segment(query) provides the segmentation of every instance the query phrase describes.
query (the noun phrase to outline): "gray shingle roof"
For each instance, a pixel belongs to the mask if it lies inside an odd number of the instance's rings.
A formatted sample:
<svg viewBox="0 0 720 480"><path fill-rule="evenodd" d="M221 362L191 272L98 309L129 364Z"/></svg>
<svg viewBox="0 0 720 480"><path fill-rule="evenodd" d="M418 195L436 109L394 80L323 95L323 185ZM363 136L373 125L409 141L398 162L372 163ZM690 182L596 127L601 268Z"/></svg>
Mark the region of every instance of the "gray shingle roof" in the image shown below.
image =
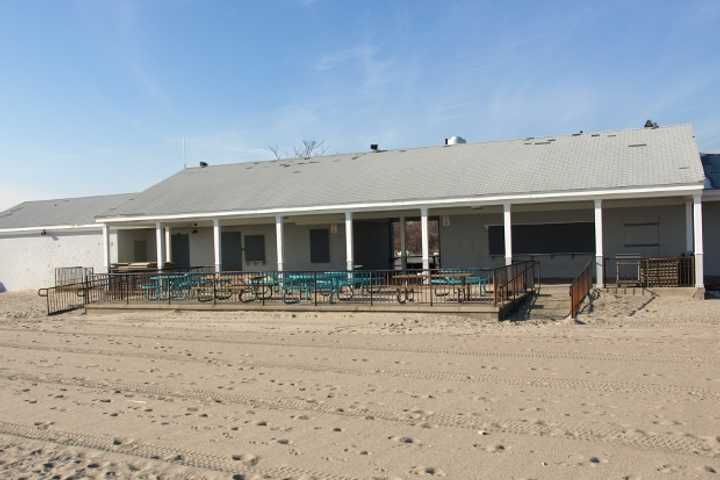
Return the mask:
<svg viewBox="0 0 720 480"><path fill-rule="evenodd" d="M453 145L367 153L335 155L313 158L230 164L186 169L138 194L131 200L118 207L112 216L161 215L334 205L374 202L424 200L512 194L593 190L703 183L703 171L691 125L679 125L652 129L629 129L612 132Z"/></svg>
<svg viewBox="0 0 720 480"><path fill-rule="evenodd" d="M711 189L720 189L720 153L713 153L711 154L701 154L702 163L704 168L705 174L710 183Z"/></svg>
<svg viewBox="0 0 720 480"><path fill-rule="evenodd" d="M95 217L101 213L113 212L114 208L130 199L133 194L108 195L24 202L18 205L0 213L0 229L41 227L52 226L86 225L95 223Z"/></svg>

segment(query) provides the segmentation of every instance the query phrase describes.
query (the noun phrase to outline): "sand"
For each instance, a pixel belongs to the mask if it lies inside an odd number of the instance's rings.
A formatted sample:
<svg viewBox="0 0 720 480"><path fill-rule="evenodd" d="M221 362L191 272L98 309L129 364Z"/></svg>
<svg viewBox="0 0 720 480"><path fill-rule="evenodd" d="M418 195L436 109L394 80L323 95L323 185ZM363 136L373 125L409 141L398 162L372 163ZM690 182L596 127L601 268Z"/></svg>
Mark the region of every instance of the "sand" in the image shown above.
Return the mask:
<svg viewBox="0 0 720 480"><path fill-rule="evenodd" d="M533 322L496 322L451 315L160 312L43 316L43 301L31 293L4 293L0 300L0 479L138 478L143 479L430 479L627 479L720 478L720 300L698 301L672 297L602 295L579 325L569 320Z"/></svg>

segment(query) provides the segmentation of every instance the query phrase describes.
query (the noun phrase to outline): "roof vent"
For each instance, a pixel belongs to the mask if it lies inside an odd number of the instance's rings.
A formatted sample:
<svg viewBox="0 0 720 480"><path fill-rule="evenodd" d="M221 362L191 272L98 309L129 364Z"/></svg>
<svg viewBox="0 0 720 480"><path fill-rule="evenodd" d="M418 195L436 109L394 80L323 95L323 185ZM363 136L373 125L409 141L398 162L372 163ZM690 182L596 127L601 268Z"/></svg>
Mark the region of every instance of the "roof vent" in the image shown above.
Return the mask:
<svg viewBox="0 0 720 480"><path fill-rule="evenodd" d="M467 143L465 139L463 137L459 136L452 136L444 139L444 144L447 146L459 144L463 144Z"/></svg>
<svg viewBox="0 0 720 480"><path fill-rule="evenodd" d="M200 161L202 162L199 162L199 166L200 168L204 168L208 166L208 163L204 161Z"/></svg>
<svg viewBox="0 0 720 480"><path fill-rule="evenodd" d="M379 145L377 144L371 144L370 147L371 150L375 152L379 151Z"/></svg>
<svg viewBox="0 0 720 480"><path fill-rule="evenodd" d="M644 128L648 128L655 129L659 128L659 124L658 123L653 121L650 119L649 119L645 122L644 127Z"/></svg>

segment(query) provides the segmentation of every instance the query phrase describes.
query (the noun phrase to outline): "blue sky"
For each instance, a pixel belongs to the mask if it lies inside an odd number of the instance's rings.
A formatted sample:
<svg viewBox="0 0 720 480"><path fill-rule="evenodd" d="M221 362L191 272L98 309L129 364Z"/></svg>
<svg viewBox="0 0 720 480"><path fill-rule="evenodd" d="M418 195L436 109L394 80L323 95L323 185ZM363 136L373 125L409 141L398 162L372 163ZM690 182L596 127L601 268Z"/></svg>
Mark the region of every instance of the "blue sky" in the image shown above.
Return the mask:
<svg viewBox="0 0 720 480"><path fill-rule="evenodd" d="M287 0L278 2L92 1L3 1L0 10L0 210L26 199L137 191L183 168L182 139L186 138L186 164L219 163L272 158L268 144L289 151L305 137L325 140L329 153L366 150L371 142L390 148L435 144L456 133L470 141L640 126L650 117L662 124L692 122L702 151L720 151L720 1L546 2L464 2Z"/></svg>

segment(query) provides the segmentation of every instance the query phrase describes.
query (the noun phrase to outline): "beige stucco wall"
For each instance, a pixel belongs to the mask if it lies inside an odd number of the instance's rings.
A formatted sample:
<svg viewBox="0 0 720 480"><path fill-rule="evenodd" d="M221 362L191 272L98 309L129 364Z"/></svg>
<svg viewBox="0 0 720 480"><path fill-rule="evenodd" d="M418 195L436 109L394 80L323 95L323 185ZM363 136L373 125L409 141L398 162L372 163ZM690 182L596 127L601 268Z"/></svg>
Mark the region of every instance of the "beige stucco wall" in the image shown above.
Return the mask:
<svg viewBox="0 0 720 480"><path fill-rule="evenodd" d="M298 225L287 221L284 225L284 261L286 270L345 270L345 245L344 224L338 224L336 233L330 233L330 263L311 263L310 258L310 230L317 228L330 228L329 224L307 225ZM243 242L246 235L263 235L265 239L265 251L266 261L262 263L255 262L249 263L243 258L243 269L249 271L268 271L277 269L275 224L261 224L259 225L224 226L222 231L240 231L243 235ZM214 264L213 235L211 228L197 228L193 234L193 229L173 229L173 233L185 233L189 234L190 254L191 266L209 266Z"/></svg>
<svg viewBox="0 0 720 480"><path fill-rule="evenodd" d="M135 258L134 243L137 240L146 240L146 259L151 262L155 261L156 255L155 229L122 229L116 231L115 234L117 237L117 258L112 260L113 262L127 263L141 261L141 259Z"/></svg>
<svg viewBox="0 0 720 480"><path fill-rule="evenodd" d="M603 213L604 235L604 256L611 257L620 254L661 255L665 256L680 255L685 252L685 211L682 205L669 205L656 207L604 208ZM491 268L505 263L502 256L490 257L489 252L487 226L492 225L501 225L503 221L500 213L481 215L450 215L450 226L441 226L440 235L442 265L446 268L466 267ZM531 223L584 222L594 222L594 213L592 208L529 212L512 212L512 224ZM544 255L536 257L541 263L543 277L548 278L570 278L576 275L593 255ZM624 246L624 223L658 222L660 230L660 248L628 248ZM516 260L528 257L515 255Z"/></svg>
<svg viewBox="0 0 720 480"><path fill-rule="evenodd" d="M297 225L286 221L284 233L284 262L286 270L307 270L311 271L328 270L332 271L337 270L345 270L345 241L344 224L338 224L336 233L330 233L330 263L312 263L310 260L310 230L317 228L330 228L329 224L311 225Z"/></svg>
<svg viewBox="0 0 720 480"><path fill-rule="evenodd" d="M214 262L212 228L206 228L200 227L198 228L172 228L172 233L188 234L189 240L189 253L191 266L212 266Z"/></svg>
<svg viewBox="0 0 720 480"><path fill-rule="evenodd" d="M190 261L191 266L210 266L214 265L214 256L213 233L212 228L204 228L200 227L195 229L173 229L173 233L184 233L189 235ZM224 226L222 231L237 231L243 233L243 243L245 235L264 235L265 239L265 247L266 261L263 263L256 263L248 264L243 257L243 264L244 270L253 271L262 271L275 270L277 264L275 250L275 242L274 225L249 225L245 226Z"/></svg>
<svg viewBox="0 0 720 480"><path fill-rule="evenodd" d="M10 236L6 235L0 236L0 291L5 290L10 291L28 289L35 289L54 286L54 268L75 266L92 267L98 272L104 272L102 237L100 231L70 232L54 232L48 229L48 234L44 236L37 233Z"/></svg>

